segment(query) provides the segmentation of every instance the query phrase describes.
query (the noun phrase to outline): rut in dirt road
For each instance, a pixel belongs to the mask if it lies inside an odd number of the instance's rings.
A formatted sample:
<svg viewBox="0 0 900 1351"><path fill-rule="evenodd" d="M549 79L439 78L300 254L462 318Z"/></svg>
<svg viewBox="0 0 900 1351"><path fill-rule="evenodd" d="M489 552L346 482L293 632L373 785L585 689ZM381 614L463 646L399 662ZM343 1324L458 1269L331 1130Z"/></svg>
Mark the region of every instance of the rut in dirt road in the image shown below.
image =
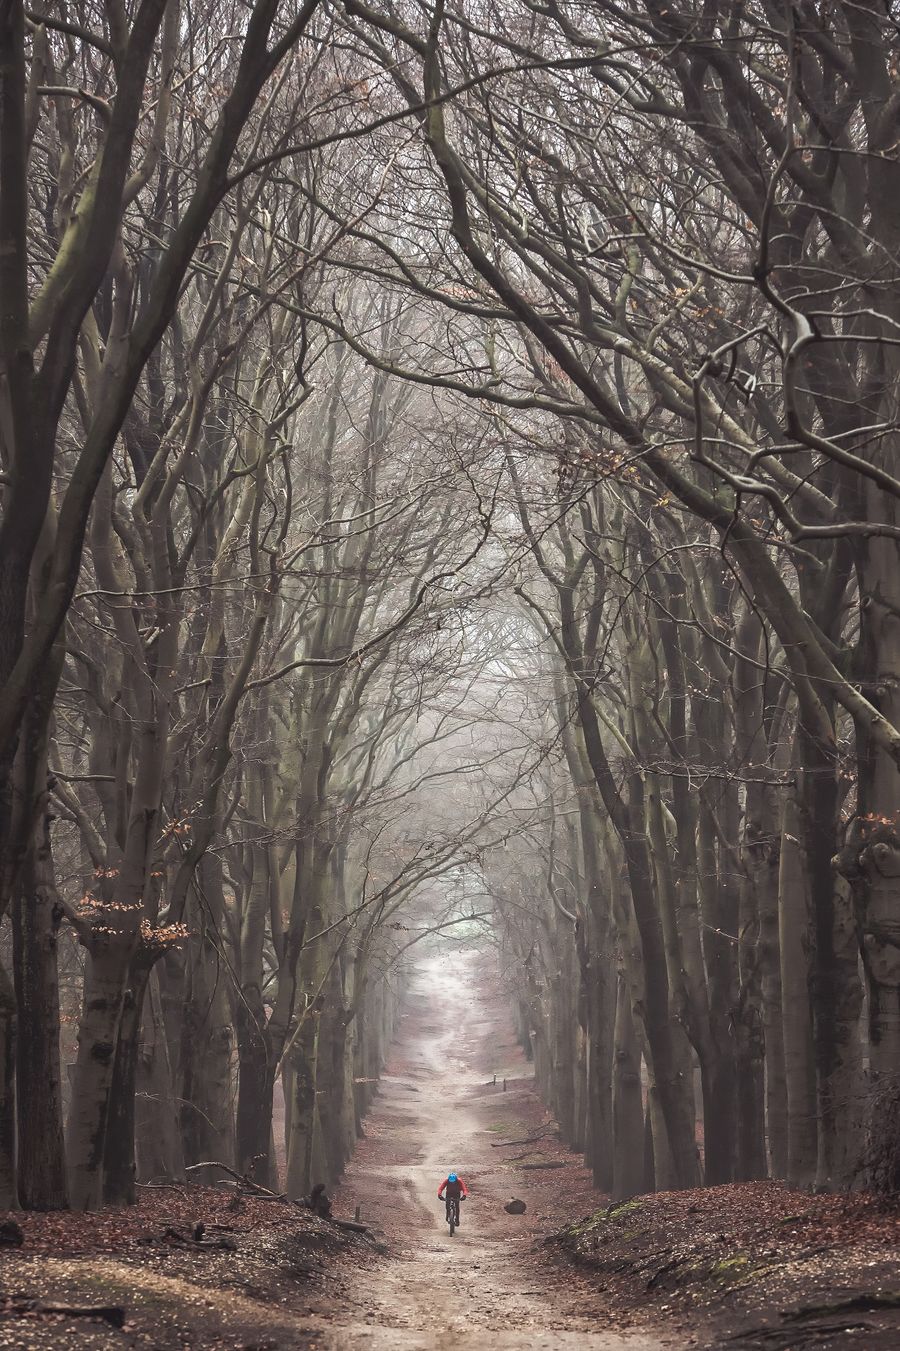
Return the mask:
<svg viewBox="0 0 900 1351"><path fill-rule="evenodd" d="M392 1254L353 1283L348 1322L330 1331L325 1345L336 1347L539 1348L586 1347L601 1351L653 1351L673 1344L657 1335L615 1332L603 1318L601 1293L579 1274L558 1271L535 1249L535 1236L572 1216L554 1210L552 1174L522 1174L493 1147L526 1106L533 1115L536 1104L504 1003L490 988L490 973L476 957L421 965L411 986L401 1030L362 1141L339 1192L342 1211L360 1204L364 1219L386 1231ZM450 1169L460 1172L471 1192L462 1207L460 1231L450 1238L437 1188ZM502 1206L513 1192L528 1203L526 1216L508 1216ZM504 1077L510 1081L508 1094L501 1091Z"/></svg>

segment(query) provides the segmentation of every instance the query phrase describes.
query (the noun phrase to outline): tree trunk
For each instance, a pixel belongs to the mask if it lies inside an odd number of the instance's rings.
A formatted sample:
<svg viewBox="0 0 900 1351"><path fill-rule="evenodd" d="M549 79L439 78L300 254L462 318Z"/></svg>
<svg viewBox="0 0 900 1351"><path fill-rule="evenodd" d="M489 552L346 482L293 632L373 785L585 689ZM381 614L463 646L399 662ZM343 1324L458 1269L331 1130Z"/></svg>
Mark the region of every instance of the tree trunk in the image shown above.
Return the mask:
<svg viewBox="0 0 900 1351"><path fill-rule="evenodd" d="M138 951L132 960L128 984L123 1003L110 1094L103 1159L103 1200L106 1205L121 1206L134 1204L136 1199L135 1127L136 1113L135 1097L142 1017L151 968L146 953Z"/></svg>
<svg viewBox="0 0 900 1351"><path fill-rule="evenodd" d="M651 1080L648 1091L648 1109L651 1131L655 1190L660 1191L667 1191L679 1189L679 1179L669 1141L665 1117L663 1113L659 1092Z"/></svg>
<svg viewBox="0 0 900 1351"><path fill-rule="evenodd" d="M596 712L587 687L580 686L578 706L585 750L601 800L620 840L629 881L636 926L639 935L645 971L642 1017L654 1071L680 1186L693 1187L700 1182L699 1158L694 1131L693 1095L690 1084L683 1083L670 1016L668 982L662 929L654 892L652 868L642 809L632 802L626 807L609 765ZM562 593L564 641L576 664L580 659L577 637L573 633L574 619L570 600ZM632 774L629 789L631 794L640 790L636 775Z"/></svg>
<svg viewBox="0 0 900 1351"><path fill-rule="evenodd" d="M16 1086L19 1148L18 1167L19 1199L27 1210L65 1209L68 1203L62 1109L59 1046L60 1014L57 957L57 939L60 913L57 909L48 819L44 813L22 870L12 914L16 997L18 1013L18 1042L16 1062Z"/></svg>
<svg viewBox="0 0 900 1351"><path fill-rule="evenodd" d="M858 1161L856 1155L858 1117L862 1092L859 1029L862 994L859 981L855 923L847 887L838 885L833 862L837 851L838 789L833 754L803 734L800 741L803 769L800 777L801 821L809 873L814 935L811 992L818 1103L817 1185L822 1188L840 1187L849 1182Z"/></svg>
<svg viewBox="0 0 900 1351"><path fill-rule="evenodd" d="M185 1162L189 1164L211 1159L233 1165L235 1150L232 1069L234 1039L226 987L227 976L219 952L201 937L189 954L180 1061L180 1117Z"/></svg>
<svg viewBox="0 0 900 1351"><path fill-rule="evenodd" d="M228 994L232 979L221 950L225 928L222 864L217 857L206 853L198 868L204 905L191 905L190 926L198 931L187 952L180 1033L179 1078L181 1129L185 1161L189 1164L212 1159L231 1165L234 1161L233 1057L234 1033Z"/></svg>
<svg viewBox="0 0 900 1351"><path fill-rule="evenodd" d="M184 1179L184 1165L179 1106L176 1100L160 992L159 963L151 971L142 1020L137 1064L135 1124L135 1157L137 1178L141 1181ZM228 1162L218 1154L210 1154L206 1157Z"/></svg>
<svg viewBox="0 0 900 1351"><path fill-rule="evenodd" d="M740 995L734 1023L737 1076L737 1122L736 1181L750 1181L765 1178L768 1173L765 1139L765 1097L764 1074L765 1059L761 1002L761 975L758 956L759 917L757 908L758 894L753 877L746 875L742 878L739 920L739 957Z"/></svg>
<svg viewBox="0 0 900 1351"><path fill-rule="evenodd" d="M807 1186L815 1176L817 1152L816 1091L809 986L810 907L809 881L795 792L791 788L785 793L779 879L779 932L783 1017L783 1032L787 1109L787 1181L796 1186Z"/></svg>
<svg viewBox="0 0 900 1351"><path fill-rule="evenodd" d="M613 1117L612 1200L620 1201L642 1192L644 1183L643 1114L640 1068L641 1056L633 1020L630 989L624 973L620 971L617 983L613 1087L612 1092Z"/></svg>
<svg viewBox="0 0 900 1351"><path fill-rule="evenodd" d="M782 1179L787 1176L788 1131L781 973L779 953L779 919L778 872L780 859L778 809L774 790L767 790L767 804L760 847L766 854L761 866L765 873L758 881L759 929L758 957L760 973L765 1062L766 1132L771 1176Z"/></svg>
<svg viewBox="0 0 900 1351"><path fill-rule="evenodd" d="M348 1034L348 1029L343 1009L337 1001L333 986L332 997L321 1021L317 1062L317 1093L322 1146L326 1164L326 1176L320 1179L330 1185L340 1177L349 1156L346 1147L347 1136L345 1124L345 1051Z"/></svg>
<svg viewBox="0 0 900 1351"><path fill-rule="evenodd" d="M900 806L900 770L885 752L873 744L868 726L856 724L859 768L858 808L859 823L853 837L855 857L846 871L855 895L866 984L872 1107L876 1111L884 1085L896 1085L900 1076ZM896 541L884 539L867 541L860 571L861 609L860 667L873 685L873 699L882 714L896 726L900 723L900 568ZM868 490L873 518L897 522L896 504L871 486ZM889 407L895 406L895 390L890 388Z"/></svg>
<svg viewBox="0 0 900 1351"><path fill-rule="evenodd" d="M830 1090L835 1104L835 1129L830 1157L820 1161L820 1184L836 1190L845 1189L858 1180L862 1151L867 1086L863 1063L863 1021L864 987L860 969L859 932L851 888L843 877L833 877L834 893L834 920L833 937L837 992L835 1007L835 1063L831 1078Z"/></svg>
<svg viewBox="0 0 900 1351"><path fill-rule="evenodd" d="M358 1136L355 1108L354 1078L355 1048L358 1035L356 1019L347 1030L344 1040L342 1074L343 1072L343 1094L342 1127L344 1139L344 1160L349 1160L353 1153Z"/></svg>
<svg viewBox="0 0 900 1351"><path fill-rule="evenodd" d="M313 1183L324 1179L312 1176L315 1154L317 1127L317 1069L319 1033L319 1016L317 1012L306 1011L304 1025L290 1052L292 1072L292 1093L290 1117L290 1133L288 1143L286 1191L295 1200L308 1193Z"/></svg>
<svg viewBox="0 0 900 1351"><path fill-rule="evenodd" d="M76 1209L94 1210L103 1203L103 1180L105 1145L115 1061L129 966L130 942L126 945L118 934L95 939L89 954L85 975L82 1013L78 1035L78 1048L68 1126L67 1150L69 1167L71 1205Z"/></svg>
<svg viewBox="0 0 900 1351"><path fill-rule="evenodd" d="M643 1140L643 1191L647 1193L654 1193L657 1187L654 1151L654 1141L649 1086L644 1101Z"/></svg>
<svg viewBox="0 0 900 1351"><path fill-rule="evenodd" d="M729 1181L734 1176L736 1112L734 1056L730 1036L730 954L728 944L716 941L709 915L724 902L718 883L708 807L703 806L705 831L701 827L698 798L687 775L679 772L671 776L671 799L677 834L675 850L668 848L662 833L656 850L673 877L678 932L683 965L683 1017L700 1065L704 1144L704 1179L709 1186ZM655 575L654 586L661 601L656 621L665 655L671 747L677 758L689 764L694 750L688 724L689 695L683 647L683 625L689 618L685 579L678 573ZM707 742L699 757L712 763L726 744L724 710L702 699L693 706L696 735ZM700 665L708 671L708 679L724 684L729 676L713 643L700 641ZM704 868L701 880L697 851L704 847ZM651 720L645 717L645 728L659 741ZM644 548L645 561L649 562L653 553ZM656 744L655 754L663 755L663 746ZM701 925L701 905L707 929ZM723 927L716 919L713 928Z"/></svg>
<svg viewBox="0 0 900 1351"><path fill-rule="evenodd" d="M736 999L736 956L733 939L737 926L737 909L730 891L719 886L720 867L715 848L716 829L713 814L708 804L702 801L698 816L698 840L697 844L698 890L703 927L704 964L707 971L711 1026L716 1030L717 1048L712 1058L701 1057L701 1081L703 1093L706 1178L710 1184L724 1183L734 1178L737 1125L737 1080L734 1047L730 1037L725 1038L724 1028L729 1028Z"/></svg>
<svg viewBox="0 0 900 1351"><path fill-rule="evenodd" d="M271 906L270 874L276 863L273 851L264 842L254 842L247 851L253 868L241 921L239 963L240 989L234 1006L238 1054L238 1091L236 1121L236 1154L238 1170L263 1185L274 1185L276 1172L275 1162L270 1153L275 1071L282 1044L274 1045L262 997L265 930ZM261 823L267 810L261 773L255 773L248 783L248 801L251 818ZM293 980L293 971L280 970L279 997L282 985ZM264 734L265 724L261 712L258 716L258 735Z"/></svg>
<svg viewBox="0 0 900 1351"><path fill-rule="evenodd" d="M591 978L588 994L589 1020L586 1054L587 1108L585 1132L585 1163L592 1171L594 1187L609 1193L614 1186L613 1161L615 1129L613 1108L616 1007L611 998L613 983L611 979L612 964L608 954L600 954L593 945L589 974Z"/></svg>
<svg viewBox="0 0 900 1351"><path fill-rule="evenodd" d="M15 1209L18 1204L16 1177L16 1101L15 1086L16 1064L16 1002L14 988L2 963L0 963L0 1210Z"/></svg>
<svg viewBox="0 0 900 1351"><path fill-rule="evenodd" d="M740 831L740 851L735 855L739 873L738 950L739 997L734 1019L738 1097L737 1180L757 1180L769 1175L766 1142L766 1081L765 1016L763 1005L762 910L774 904L778 822L766 812L771 800L767 785L752 774L744 787L744 809L742 825L736 785L730 784L724 789L726 805L725 826L726 839L736 841ZM737 651L733 674L734 706L734 764L740 771L744 766L765 765L770 759L763 683L758 669L765 656L762 627L755 610L749 609L737 628L735 643Z"/></svg>
<svg viewBox="0 0 900 1351"><path fill-rule="evenodd" d="M697 1186L700 1181L699 1158L696 1143L692 1086L683 1077L675 1028L669 1019L668 986L662 929L653 893L649 857L643 832L635 827L629 829L622 840L637 928L640 935L644 969L644 1004L642 1014L660 1110L666 1123L666 1132L677 1185L683 1187Z"/></svg>
<svg viewBox="0 0 900 1351"><path fill-rule="evenodd" d="M353 1085L353 1044L356 1020L353 1015L352 964L343 953L334 963L325 997L318 1060L318 1102L322 1144L327 1166L328 1181L334 1183L342 1174L345 1166L353 1152L356 1138Z"/></svg>
<svg viewBox="0 0 900 1351"><path fill-rule="evenodd" d="M64 659L64 644L57 640L46 659L32 689L18 744L13 779L15 811L10 834L4 841L3 870L11 898L16 1016L16 1056L19 1198L26 1209L61 1209L68 1204L59 1055L60 1018L57 955L57 932L60 919L53 867L47 799L49 729L54 699ZM35 563L36 579L52 545L53 533L48 515ZM0 1127L0 1141L5 1133L5 1120Z"/></svg>
<svg viewBox="0 0 900 1351"><path fill-rule="evenodd" d="M550 1021L553 1050L551 1059L552 1075L550 1103L560 1127L561 1138L570 1149L577 1149L575 1087L575 1013L571 996L573 989L572 972L567 969L569 953L566 949L561 954L555 945L551 961L555 960L558 968L551 979L550 1000ZM570 940L567 934L563 941L567 950ZM554 944L561 944L559 935Z"/></svg>
<svg viewBox="0 0 900 1351"><path fill-rule="evenodd" d="M238 1093L236 1123L236 1155L238 1171L263 1185L270 1186L276 1183L274 1161L270 1155L270 1146L274 1088L274 1065L269 1063L271 1054L265 1031L265 1017L261 1001L256 1009L248 1009L243 999L236 1003L236 1024L239 1064Z"/></svg>

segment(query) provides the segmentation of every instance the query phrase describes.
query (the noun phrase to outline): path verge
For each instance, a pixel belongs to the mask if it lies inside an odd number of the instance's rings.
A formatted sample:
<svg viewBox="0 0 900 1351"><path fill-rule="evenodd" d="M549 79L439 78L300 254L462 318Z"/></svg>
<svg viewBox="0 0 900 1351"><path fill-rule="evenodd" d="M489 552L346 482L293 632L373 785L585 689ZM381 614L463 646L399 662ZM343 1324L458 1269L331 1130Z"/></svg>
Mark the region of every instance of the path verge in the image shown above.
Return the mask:
<svg viewBox="0 0 900 1351"><path fill-rule="evenodd" d="M550 1239L551 1248L593 1276L609 1308L627 1320L635 1310L676 1330L690 1331L693 1345L748 1351L794 1351L813 1346L822 1351L893 1351L900 1343L900 1211L865 1195L811 1196L779 1184L762 1182L640 1197L610 1208L597 1208Z"/></svg>

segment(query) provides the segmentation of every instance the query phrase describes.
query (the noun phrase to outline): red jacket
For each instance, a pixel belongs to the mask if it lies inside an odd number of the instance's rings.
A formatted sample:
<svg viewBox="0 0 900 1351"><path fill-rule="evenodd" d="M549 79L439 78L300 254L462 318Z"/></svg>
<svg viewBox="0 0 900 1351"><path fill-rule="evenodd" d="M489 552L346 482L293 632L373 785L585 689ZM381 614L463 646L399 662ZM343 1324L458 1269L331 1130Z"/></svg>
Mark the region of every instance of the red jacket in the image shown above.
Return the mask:
<svg viewBox="0 0 900 1351"><path fill-rule="evenodd" d="M450 1182L448 1177L441 1184L438 1193L438 1199L443 1201L446 1188L447 1197L456 1199L467 1197L468 1193L466 1185L462 1179L458 1178L455 1182Z"/></svg>

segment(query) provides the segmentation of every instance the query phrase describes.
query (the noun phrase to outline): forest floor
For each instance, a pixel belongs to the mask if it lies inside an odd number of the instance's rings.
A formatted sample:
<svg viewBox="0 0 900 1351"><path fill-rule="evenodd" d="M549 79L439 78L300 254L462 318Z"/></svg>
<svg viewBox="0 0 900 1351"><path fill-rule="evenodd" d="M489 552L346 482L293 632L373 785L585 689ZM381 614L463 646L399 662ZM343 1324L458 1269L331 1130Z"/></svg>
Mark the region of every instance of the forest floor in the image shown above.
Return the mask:
<svg viewBox="0 0 900 1351"><path fill-rule="evenodd" d="M296 1348L448 1351L485 1348L608 1351L818 1348L869 1351L900 1346L898 1250L900 1219L865 1198L813 1198L770 1183L663 1194L606 1210L577 1157L564 1150L534 1090L496 981L475 959L422 967L410 991L401 1028L362 1139L335 1199L335 1214L351 1218L357 1206L377 1241L347 1233L288 1204L238 1193L232 1186L143 1189L138 1207L95 1215L19 1215L25 1244L0 1250L0 1348L127 1348L280 1351ZM435 1193L449 1168L457 1168L471 1189L458 1233L451 1240ZM55 1311L54 1306L108 1306L110 1318L123 1324ZM527 1203L525 1215L509 1215L502 1206L513 1195ZM192 1237L199 1223L206 1225L199 1244Z"/></svg>

